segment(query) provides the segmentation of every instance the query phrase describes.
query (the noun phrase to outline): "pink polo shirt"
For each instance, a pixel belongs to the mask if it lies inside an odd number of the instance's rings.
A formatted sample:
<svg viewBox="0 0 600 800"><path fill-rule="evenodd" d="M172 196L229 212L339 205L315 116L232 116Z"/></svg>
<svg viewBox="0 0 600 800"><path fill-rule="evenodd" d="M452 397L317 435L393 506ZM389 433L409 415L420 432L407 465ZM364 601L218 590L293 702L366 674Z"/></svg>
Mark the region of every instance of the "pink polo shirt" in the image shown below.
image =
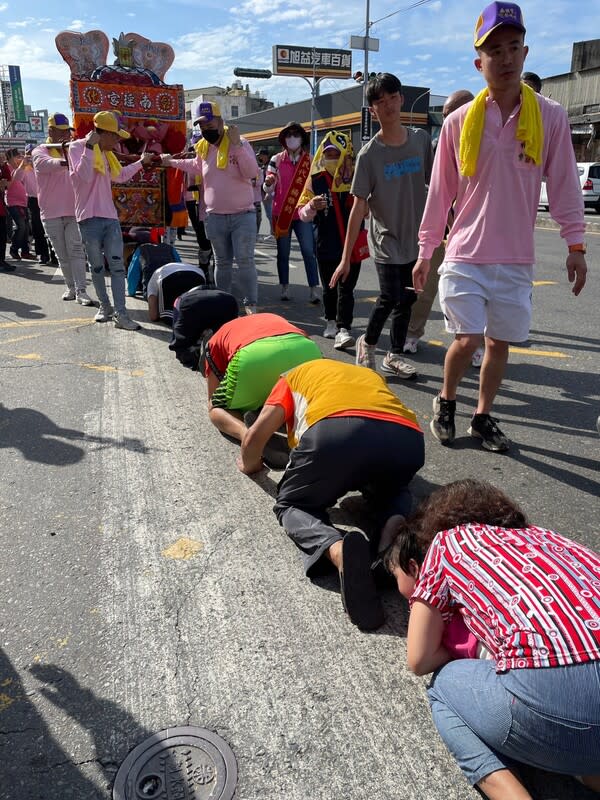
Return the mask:
<svg viewBox="0 0 600 800"><path fill-rule="evenodd" d="M42 145L35 148L32 154L33 165L38 185L38 201L42 220L75 216L75 205L73 188L67 165L62 164L62 157L53 157L50 153L52 149L61 150L60 145L56 148L51 148Z"/></svg>
<svg viewBox="0 0 600 800"><path fill-rule="evenodd" d="M112 196L111 182L124 183L141 170L142 166L141 160L122 168L116 179L111 176L110 168L104 155L105 169L104 175L93 169L93 150L86 147L86 139L80 139L70 143L68 151L69 171L74 192L75 206L75 215L78 222L94 217L113 219L118 219Z"/></svg>
<svg viewBox="0 0 600 800"><path fill-rule="evenodd" d="M259 170L253 149L249 142L242 138L240 146L229 146L229 164L223 169L219 169L216 164L218 147L214 145L209 145L206 161L197 156L194 160L175 159L170 162L172 166L192 175L201 174L203 178L204 196L207 212L217 214L236 214L254 210L254 194L251 179L259 177Z"/></svg>
<svg viewBox="0 0 600 800"><path fill-rule="evenodd" d="M454 201L454 222L447 240L446 260L453 262L524 264L534 264L534 228L539 200L542 176L546 177L552 216L560 226L560 235L569 244L583 243L585 227L583 202L567 115L562 106L540 95L536 95L541 111L544 130L544 143L541 166L526 160L516 133L520 104L513 111L503 127L499 106L488 96L484 128L475 175L470 178L462 177L458 171L460 131L470 103L456 110L445 120L437 147L432 176L424 213L419 232L419 257L429 259L443 238L449 209Z"/></svg>
<svg viewBox="0 0 600 800"><path fill-rule="evenodd" d="M14 206L27 207L27 195L23 180L23 170L8 168L11 170L11 181L6 190L6 202L7 206Z"/></svg>
<svg viewBox="0 0 600 800"><path fill-rule="evenodd" d="M38 187L36 177L33 168L28 168L23 171L22 178L26 191L28 197L37 197L38 191Z"/></svg>

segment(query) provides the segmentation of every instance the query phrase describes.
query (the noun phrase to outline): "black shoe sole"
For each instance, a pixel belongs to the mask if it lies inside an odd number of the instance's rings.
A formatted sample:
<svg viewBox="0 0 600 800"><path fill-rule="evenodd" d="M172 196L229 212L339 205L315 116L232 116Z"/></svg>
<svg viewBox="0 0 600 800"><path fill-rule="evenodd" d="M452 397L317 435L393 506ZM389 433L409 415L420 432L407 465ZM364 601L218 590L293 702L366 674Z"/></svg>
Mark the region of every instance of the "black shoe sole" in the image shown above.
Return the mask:
<svg viewBox="0 0 600 800"><path fill-rule="evenodd" d="M340 575L341 594L344 607L352 623L362 630L369 631L381 627L385 620L383 609L376 588L371 569L371 555L369 543L365 536L356 531L351 531L344 536L342 548L342 571Z"/></svg>
<svg viewBox="0 0 600 800"><path fill-rule="evenodd" d="M490 452L497 452L501 453L506 452L510 449L510 444L503 445L499 446L491 444L484 439L479 433L470 426L468 429L468 433L473 437L480 440L482 447Z"/></svg>

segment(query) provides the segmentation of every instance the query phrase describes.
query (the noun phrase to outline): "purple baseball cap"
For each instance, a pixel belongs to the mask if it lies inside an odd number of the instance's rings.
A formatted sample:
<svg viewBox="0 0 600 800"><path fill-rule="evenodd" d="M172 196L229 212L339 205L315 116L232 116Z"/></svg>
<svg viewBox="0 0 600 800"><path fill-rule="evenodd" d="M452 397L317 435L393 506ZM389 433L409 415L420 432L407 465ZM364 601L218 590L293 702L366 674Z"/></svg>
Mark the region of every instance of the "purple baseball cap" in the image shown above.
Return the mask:
<svg viewBox="0 0 600 800"><path fill-rule="evenodd" d="M216 117L221 117L221 112L219 104L213 101L214 102L201 102L198 107L195 120L194 121L194 125L199 124L202 122L209 122Z"/></svg>
<svg viewBox="0 0 600 800"><path fill-rule="evenodd" d="M523 17L522 12L519 6L513 3L493 2L484 9L480 15L475 26L474 41L475 48L480 47L486 40L491 33L502 26L512 26L525 33L526 29L523 23Z"/></svg>

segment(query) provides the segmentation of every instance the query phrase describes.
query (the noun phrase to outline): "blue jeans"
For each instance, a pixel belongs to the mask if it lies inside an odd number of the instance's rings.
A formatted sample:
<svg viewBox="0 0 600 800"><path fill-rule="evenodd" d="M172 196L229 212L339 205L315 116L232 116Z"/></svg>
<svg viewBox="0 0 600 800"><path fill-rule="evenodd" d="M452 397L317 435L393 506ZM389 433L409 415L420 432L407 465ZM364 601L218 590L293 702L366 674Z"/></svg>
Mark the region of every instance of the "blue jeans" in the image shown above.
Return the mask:
<svg viewBox="0 0 600 800"><path fill-rule="evenodd" d="M111 274L111 286L114 309L119 314L126 314L125 289L125 274L123 258L123 240L119 220L100 217L92 217L79 222L79 228L90 266L93 285L99 301L101 305L110 305L104 277L105 259Z"/></svg>
<svg viewBox="0 0 600 800"><path fill-rule="evenodd" d="M470 783L475 784L494 771L512 767L519 762L548 771L566 774L600 774L600 661L563 667L512 670L497 675L494 661L468 659L449 662L435 673L428 691L433 720L442 738Z"/></svg>
<svg viewBox="0 0 600 800"><path fill-rule="evenodd" d="M256 210L235 214L207 214L205 221L206 234L212 245L215 262L215 281L218 289L231 293L233 274L233 258L237 263L244 305L255 305L257 301L258 284L254 258L254 249L256 242Z"/></svg>
<svg viewBox="0 0 600 800"><path fill-rule="evenodd" d="M293 230L299 244L304 262L308 285L313 288L319 284L318 270L315 252L316 245L315 240L314 227L312 222L304 222L298 219L292 221L288 235L277 239L277 268L280 285L289 285L289 262L291 246L291 235Z"/></svg>

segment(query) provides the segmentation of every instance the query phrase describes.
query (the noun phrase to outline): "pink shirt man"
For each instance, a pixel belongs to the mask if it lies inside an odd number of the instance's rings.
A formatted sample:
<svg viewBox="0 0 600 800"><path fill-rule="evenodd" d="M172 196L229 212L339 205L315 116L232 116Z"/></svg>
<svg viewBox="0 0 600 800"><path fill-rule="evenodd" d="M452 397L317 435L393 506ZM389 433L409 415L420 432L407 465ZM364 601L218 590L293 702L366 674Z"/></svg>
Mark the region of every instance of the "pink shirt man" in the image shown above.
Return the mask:
<svg viewBox="0 0 600 800"><path fill-rule="evenodd" d="M94 169L93 163L94 151L87 147L85 138L71 142L68 150L69 172L73 185L75 205L75 215L78 222L91 218L97 218L118 219L111 192L111 182L125 183L142 169L142 162L138 161L122 168L120 172L116 177L112 177L106 156L102 154L105 164L105 170L104 175Z"/></svg>
<svg viewBox="0 0 600 800"><path fill-rule="evenodd" d="M203 180L204 198L207 212L215 214L237 214L254 210L254 193L251 180L258 177L259 171L253 149L249 142L243 139L239 146L229 145L229 164L223 169L218 169L217 162L218 147L209 146L206 159L201 159L198 155L194 160L174 159L169 161L170 165L192 175L202 175Z"/></svg>
<svg viewBox="0 0 600 800"><path fill-rule="evenodd" d="M458 169L460 132L466 114L471 104L466 104L448 116L442 128L424 213L419 232L419 257L429 259L443 238L448 212L455 198L454 221L446 246L446 261L482 264L533 264L535 260L533 235L542 177L546 177L553 218L560 224L560 233L568 245L583 242L585 228L583 203L566 111L557 103L537 94L544 130L544 145L541 166L525 161L516 134L520 104L515 108L503 127L498 105L488 98L483 133L475 175L471 179L461 176Z"/></svg>
<svg viewBox="0 0 600 800"><path fill-rule="evenodd" d="M52 155L53 151L60 151L60 145L52 147L43 145L35 148L32 154L33 163L38 185L38 199L41 217L44 220L75 216L75 204L73 188L67 165L62 157Z"/></svg>

